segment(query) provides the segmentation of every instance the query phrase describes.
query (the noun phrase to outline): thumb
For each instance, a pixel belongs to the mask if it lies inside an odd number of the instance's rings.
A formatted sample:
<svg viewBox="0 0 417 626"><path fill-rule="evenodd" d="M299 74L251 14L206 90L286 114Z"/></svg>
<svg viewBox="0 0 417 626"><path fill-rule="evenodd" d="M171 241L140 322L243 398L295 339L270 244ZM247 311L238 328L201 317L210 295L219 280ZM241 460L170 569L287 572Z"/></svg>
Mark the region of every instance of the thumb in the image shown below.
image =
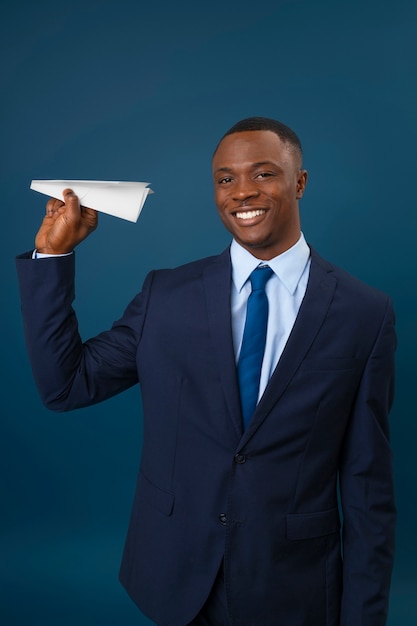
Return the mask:
<svg viewBox="0 0 417 626"><path fill-rule="evenodd" d="M81 211L80 207L80 203L77 195L70 188L66 188L63 192L63 196L65 204L67 209L66 214L71 218L78 219Z"/></svg>

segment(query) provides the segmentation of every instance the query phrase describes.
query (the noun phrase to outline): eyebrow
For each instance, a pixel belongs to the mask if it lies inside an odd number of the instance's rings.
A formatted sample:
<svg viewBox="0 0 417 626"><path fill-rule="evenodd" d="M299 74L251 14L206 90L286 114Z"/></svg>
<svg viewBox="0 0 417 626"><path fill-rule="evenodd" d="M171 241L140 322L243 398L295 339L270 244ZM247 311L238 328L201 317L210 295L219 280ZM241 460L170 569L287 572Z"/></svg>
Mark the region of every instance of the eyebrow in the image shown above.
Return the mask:
<svg viewBox="0 0 417 626"><path fill-rule="evenodd" d="M281 167L275 162L270 161L266 160L268 161L262 161L253 163L252 166L254 168L261 167L259 166L271 165L275 167Z"/></svg>
<svg viewBox="0 0 417 626"><path fill-rule="evenodd" d="M216 168L215 173L220 172L231 172L232 170L232 168L223 166L225 167L222 167Z"/></svg>
<svg viewBox="0 0 417 626"><path fill-rule="evenodd" d="M275 162L266 160L268 161L261 161L252 163L250 166L253 169L264 166L269 165L277 168L282 169L281 165ZM217 173L224 172L229 173L233 171L233 167L222 166L224 167L215 168L217 169L213 173Z"/></svg>

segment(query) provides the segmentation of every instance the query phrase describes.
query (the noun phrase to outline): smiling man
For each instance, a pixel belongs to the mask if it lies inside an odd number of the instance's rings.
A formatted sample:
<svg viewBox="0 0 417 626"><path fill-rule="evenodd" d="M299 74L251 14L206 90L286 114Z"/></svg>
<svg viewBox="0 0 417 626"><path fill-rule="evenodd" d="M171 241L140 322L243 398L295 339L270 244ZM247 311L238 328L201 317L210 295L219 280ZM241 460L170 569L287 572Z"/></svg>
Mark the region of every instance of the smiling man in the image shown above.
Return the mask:
<svg viewBox="0 0 417 626"><path fill-rule="evenodd" d="M391 299L322 259L306 242L300 228L299 205L307 184L299 139L291 129L274 119L254 117L240 121L223 136L213 155L213 174L216 206L223 224L232 235L232 245L221 254L173 269L150 272L141 290L110 330L82 343L71 304L74 296L74 247L97 227L96 212L83 208L71 190L65 191L65 203L51 199L36 239L36 250L17 258L28 351L41 397L51 410L64 411L97 403L139 382L142 391L144 436L138 481L120 574L122 583L143 612L161 626L385 626L394 546L395 511L388 417L393 395L395 335Z"/></svg>
<svg viewBox="0 0 417 626"><path fill-rule="evenodd" d="M297 242L300 237L300 220L298 202L305 190L307 179L307 173L302 167L301 146L295 134L278 122L267 125L275 130L243 130L252 126L256 127L257 123L244 120L233 127L220 143L213 157L213 174L215 193L215 199L221 220L237 242L259 259L268 260L283 253Z"/></svg>

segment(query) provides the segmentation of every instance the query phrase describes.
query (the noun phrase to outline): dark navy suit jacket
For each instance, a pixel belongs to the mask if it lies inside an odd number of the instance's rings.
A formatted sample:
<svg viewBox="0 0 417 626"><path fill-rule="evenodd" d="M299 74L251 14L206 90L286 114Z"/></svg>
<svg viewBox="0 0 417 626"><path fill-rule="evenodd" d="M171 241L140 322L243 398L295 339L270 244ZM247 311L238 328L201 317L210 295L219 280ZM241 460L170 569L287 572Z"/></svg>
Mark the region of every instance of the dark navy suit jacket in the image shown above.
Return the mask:
<svg viewBox="0 0 417 626"><path fill-rule="evenodd" d="M138 481L120 574L122 583L143 612L162 626L185 626L203 606L223 558L228 602L232 626L381 626L385 625L393 554L395 517L388 415L392 400L395 339L393 313L389 298L321 259L313 250L308 288L289 340L248 428L243 432L231 328L230 297L231 266L228 249L222 254L177 268L149 273L141 292L111 329L82 344L71 305L74 295L74 256L32 262L25 254L17 260L27 345L37 385L44 403L53 410L65 411L99 402L140 381L144 415L144 440ZM338 480L343 517L343 559L338 506Z"/></svg>

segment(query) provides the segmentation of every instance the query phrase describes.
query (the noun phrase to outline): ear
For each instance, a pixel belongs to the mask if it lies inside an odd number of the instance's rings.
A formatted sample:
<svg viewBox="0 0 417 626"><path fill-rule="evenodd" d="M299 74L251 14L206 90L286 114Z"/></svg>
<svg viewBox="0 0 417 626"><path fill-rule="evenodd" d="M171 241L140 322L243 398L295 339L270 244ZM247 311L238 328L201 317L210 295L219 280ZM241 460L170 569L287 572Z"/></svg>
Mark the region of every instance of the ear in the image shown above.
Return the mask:
<svg viewBox="0 0 417 626"><path fill-rule="evenodd" d="M296 194L296 198L300 200L303 196L306 186L307 182L308 174L306 170L300 170L298 173L297 181Z"/></svg>

